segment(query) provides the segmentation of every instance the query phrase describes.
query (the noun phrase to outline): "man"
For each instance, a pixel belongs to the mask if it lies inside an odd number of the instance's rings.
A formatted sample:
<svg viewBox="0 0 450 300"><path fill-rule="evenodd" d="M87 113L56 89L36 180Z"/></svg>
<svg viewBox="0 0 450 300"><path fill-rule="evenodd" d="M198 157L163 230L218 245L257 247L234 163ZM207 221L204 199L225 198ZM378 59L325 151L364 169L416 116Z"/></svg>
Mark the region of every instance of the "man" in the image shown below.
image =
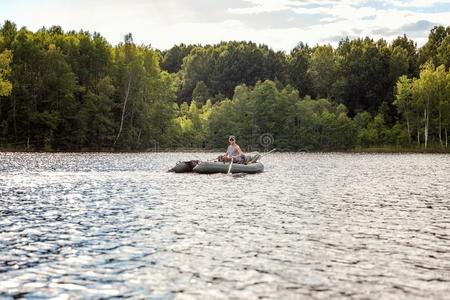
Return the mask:
<svg viewBox="0 0 450 300"><path fill-rule="evenodd" d="M226 152L218 157L218 160L224 162L230 162L232 158L233 159L233 163L244 163L245 161L245 156L237 143L236 145L236 140L235 136L231 135L233 136L229 136L229 145Z"/></svg>

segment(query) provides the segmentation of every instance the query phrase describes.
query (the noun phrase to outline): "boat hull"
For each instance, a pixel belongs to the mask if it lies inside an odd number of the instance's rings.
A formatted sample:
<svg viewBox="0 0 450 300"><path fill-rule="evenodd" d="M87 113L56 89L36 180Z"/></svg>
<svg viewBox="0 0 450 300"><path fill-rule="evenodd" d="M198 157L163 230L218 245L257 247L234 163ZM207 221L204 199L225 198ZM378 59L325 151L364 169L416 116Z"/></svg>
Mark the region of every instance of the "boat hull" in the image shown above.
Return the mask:
<svg viewBox="0 0 450 300"><path fill-rule="evenodd" d="M197 173L205 174L222 173L228 173L229 168L231 163L215 162L201 162L196 166L194 167L193 171ZM264 168L263 164L259 162L256 163L248 164L247 165L234 163L232 164L230 172L233 173L246 173L253 174L263 172Z"/></svg>

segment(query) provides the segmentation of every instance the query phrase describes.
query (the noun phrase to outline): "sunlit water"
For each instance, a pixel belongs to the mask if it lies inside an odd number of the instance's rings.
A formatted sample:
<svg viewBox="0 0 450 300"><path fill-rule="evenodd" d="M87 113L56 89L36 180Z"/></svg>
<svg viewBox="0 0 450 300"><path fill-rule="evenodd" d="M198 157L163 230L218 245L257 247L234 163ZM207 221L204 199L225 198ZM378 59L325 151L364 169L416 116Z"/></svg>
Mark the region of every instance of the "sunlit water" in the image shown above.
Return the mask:
<svg viewBox="0 0 450 300"><path fill-rule="evenodd" d="M265 173L253 175L207 175L166 173L167 169L179 160L194 158L213 158L214 154L40 154L0 153L0 298L48 298L52 297L80 299L118 297L172 299L270 298L274 299L333 298L411 299L416 298L450 299L450 156L440 155L280 154L263 157Z"/></svg>

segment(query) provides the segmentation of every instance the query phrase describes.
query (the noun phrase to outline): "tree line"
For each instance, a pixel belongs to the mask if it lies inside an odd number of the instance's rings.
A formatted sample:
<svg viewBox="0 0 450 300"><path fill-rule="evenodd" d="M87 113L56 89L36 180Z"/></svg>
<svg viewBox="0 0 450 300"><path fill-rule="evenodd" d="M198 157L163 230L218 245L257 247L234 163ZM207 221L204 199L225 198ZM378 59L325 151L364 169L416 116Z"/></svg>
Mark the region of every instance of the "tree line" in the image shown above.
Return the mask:
<svg viewBox="0 0 450 300"><path fill-rule="evenodd" d="M272 147L288 150L336 150L388 146L408 148L447 148L450 119L450 27L437 26L431 30L426 44L420 48L406 36L400 36L389 43L382 39L376 41L370 38L342 39L335 48L330 45L317 45L313 47L300 43L289 53L274 50L265 45L233 41L210 45L177 45L165 51L134 43L131 34L127 34L122 42L114 46L98 33L82 31L65 31L58 26L31 31L24 27L20 29L7 20L0 29L0 148L60 150L100 150L104 149L137 150L153 148L223 148L228 135L235 134L241 146L251 150L261 148L260 138L264 133L273 137Z"/></svg>

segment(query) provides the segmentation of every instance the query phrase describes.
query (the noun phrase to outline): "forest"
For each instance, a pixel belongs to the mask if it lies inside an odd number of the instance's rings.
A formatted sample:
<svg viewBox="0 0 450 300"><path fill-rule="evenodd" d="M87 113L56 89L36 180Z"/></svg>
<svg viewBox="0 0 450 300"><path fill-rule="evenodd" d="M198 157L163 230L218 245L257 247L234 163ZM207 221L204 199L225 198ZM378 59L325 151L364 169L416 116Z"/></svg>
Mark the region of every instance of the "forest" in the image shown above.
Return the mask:
<svg viewBox="0 0 450 300"><path fill-rule="evenodd" d="M0 148L6 150L65 151L129 151L225 148L228 135L235 135L242 148L251 151L268 147L286 151L348 151L379 148L406 151L433 151L448 152L448 137L450 126L450 27L436 26L429 33L427 41L421 48L404 34L389 42L383 39L375 40L369 37L353 39L343 38L335 48L329 44L310 46L300 41L289 53L274 50L266 45L245 41L228 41L212 45L177 45L163 51L135 43L131 34L125 35L123 42L112 46L99 32L65 31L58 25L32 32L24 27L19 29L10 20L0 26ZM261 136L270 137L269 143L262 143Z"/></svg>

